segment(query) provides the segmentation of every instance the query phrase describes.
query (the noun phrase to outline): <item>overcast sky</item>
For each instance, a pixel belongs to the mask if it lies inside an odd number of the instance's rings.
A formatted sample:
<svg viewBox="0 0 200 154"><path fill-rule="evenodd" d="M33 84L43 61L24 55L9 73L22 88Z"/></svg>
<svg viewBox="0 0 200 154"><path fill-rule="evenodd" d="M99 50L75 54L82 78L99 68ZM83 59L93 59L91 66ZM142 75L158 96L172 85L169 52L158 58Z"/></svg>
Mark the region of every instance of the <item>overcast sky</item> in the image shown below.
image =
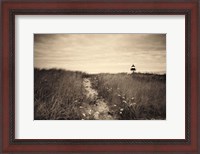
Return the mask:
<svg viewBox="0 0 200 154"><path fill-rule="evenodd" d="M162 73L166 73L166 34L34 34L34 66L38 68L60 68L68 70L77 70L86 72L91 73L96 73L107 72L111 73L126 72L130 72L131 65L134 64L138 72L147 72Z"/></svg>

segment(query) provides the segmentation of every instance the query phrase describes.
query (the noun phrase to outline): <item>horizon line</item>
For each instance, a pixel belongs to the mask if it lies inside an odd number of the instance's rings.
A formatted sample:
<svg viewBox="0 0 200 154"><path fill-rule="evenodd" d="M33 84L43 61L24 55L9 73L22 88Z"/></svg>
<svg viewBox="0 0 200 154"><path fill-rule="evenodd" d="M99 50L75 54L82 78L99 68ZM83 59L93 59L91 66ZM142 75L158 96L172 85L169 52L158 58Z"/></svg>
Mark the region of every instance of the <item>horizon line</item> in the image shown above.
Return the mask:
<svg viewBox="0 0 200 154"><path fill-rule="evenodd" d="M73 70L62 68L58 68L54 67L50 68L44 68L34 67L34 69L36 69L43 70L41 69L46 70L54 70L52 69L57 70L61 70L75 72L80 72L88 74L120 74L124 73L128 74L132 74L134 72L128 71L130 72L98 72L94 73L85 71L77 70ZM166 71L162 71L150 72L145 71L145 72L136 71L134 73L150 74L165 75L166 75Z"/></svg>

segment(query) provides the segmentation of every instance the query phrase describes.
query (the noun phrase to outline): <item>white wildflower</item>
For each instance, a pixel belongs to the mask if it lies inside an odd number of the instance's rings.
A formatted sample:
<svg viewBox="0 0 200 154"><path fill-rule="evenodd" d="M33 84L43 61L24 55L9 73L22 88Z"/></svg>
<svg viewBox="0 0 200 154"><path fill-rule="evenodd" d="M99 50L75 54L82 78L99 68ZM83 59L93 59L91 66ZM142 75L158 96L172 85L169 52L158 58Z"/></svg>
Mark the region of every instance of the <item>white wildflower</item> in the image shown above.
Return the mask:
<svg viewBox="0 0 200 154"><path fill-rule="evenodd" d="M124 100L121 102L126 103L128 103Z"/></svg>
<svg viewBox="0 0 200 154"><path fill-rule="evenodd" d="M125 109L121 108L120 111L123 111Z"/></svg>
<svg viewBox="0 0 200 154"><path fill-rule="evenodd" d="M90 116L92 112L91 108L88 113Z"/></svg>

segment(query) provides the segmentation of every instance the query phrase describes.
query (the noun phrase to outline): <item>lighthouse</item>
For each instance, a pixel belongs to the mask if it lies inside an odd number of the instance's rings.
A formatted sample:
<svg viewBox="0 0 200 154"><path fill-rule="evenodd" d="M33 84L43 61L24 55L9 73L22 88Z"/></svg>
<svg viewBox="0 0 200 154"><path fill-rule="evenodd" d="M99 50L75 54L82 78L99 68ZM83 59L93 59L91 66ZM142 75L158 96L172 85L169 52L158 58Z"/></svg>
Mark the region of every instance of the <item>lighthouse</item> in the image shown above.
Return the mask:
<svg viewBox="0 0 200 154"><path fill-rule="evenodd" d="M133 74L136 70L136 68L134 64L132 65L130 70L133 71Z"/></svg>

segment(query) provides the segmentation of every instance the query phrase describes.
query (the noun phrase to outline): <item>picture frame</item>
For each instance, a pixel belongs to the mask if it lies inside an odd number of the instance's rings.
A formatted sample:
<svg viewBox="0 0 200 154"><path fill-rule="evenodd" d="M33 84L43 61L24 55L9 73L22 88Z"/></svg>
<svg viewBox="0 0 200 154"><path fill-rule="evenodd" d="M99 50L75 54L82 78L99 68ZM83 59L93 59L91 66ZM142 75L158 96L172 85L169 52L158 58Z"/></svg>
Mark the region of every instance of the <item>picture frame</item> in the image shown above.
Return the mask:
<svg viewBox="0 0 200 154"><path fill-rule="evenodd" d="M200 112L198 95L199 93L199 74L198 45L199 41L198 30L199 23L198 16L198 1L189 1L185 2L181 1L171 1L169 0L164 2L160 1L155 3L153 1L149 2L128 1L126 2L121 1L103 2L98 1L96 2L71 2L63 1L61 2L48 0L50 1L32 1L28 2L14 1L5 1L1 2L2 7L2 37L1 68L2 76L1 83L1 88L2 124L1 128L2 132L2 153L25 152L108 152L150 152L152 153L157 152L170 153L174 152L181 153L196 153L200 152L199 143L199 110ZM185 139L15 139L15 107L15 91L15 75L16 71L15 66L15 40L15 15L185 15L185 84L186 88L185 93Z"/></svg>

